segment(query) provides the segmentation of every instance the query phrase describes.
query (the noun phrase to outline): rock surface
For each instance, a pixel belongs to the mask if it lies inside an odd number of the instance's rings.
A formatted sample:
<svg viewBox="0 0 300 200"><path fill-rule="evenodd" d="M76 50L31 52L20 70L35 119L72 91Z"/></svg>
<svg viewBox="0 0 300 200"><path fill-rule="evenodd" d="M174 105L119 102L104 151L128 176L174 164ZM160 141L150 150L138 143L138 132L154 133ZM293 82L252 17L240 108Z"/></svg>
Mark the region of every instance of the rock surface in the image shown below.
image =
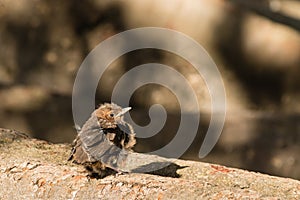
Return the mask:
<svg viewBox="0 0 300 200"><path fill-rule="evenodd" d="M300 182L292 179L276 177L212 164L197 162L163 158L155 156L134 153L133 157L138 159L127 166L133 169L138 168L145 163L159 163L162 161L173 163L167 167L152 173L132 173L114 176L109 176L102 179L91 179L87 178L85 170L81 166L75 165L67 161L70 149L70 145L64 144L51 144L47 142L30 138L23 134L16 131L5 129L0 129L0 183L2 187L0 189L0 199L218 199L222 198L237 199L245 198L258 199L264 198L289 199L300 199Z"/></svg>

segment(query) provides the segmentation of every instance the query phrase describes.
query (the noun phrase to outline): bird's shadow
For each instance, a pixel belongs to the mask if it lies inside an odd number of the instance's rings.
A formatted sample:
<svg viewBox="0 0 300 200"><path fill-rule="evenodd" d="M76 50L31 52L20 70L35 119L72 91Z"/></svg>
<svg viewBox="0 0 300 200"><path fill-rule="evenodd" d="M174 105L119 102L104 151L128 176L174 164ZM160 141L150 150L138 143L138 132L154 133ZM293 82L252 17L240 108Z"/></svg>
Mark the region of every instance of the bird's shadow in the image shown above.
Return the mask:
<svg viewBox="0 0 300 200"><path fill-rule="evenodd" d="M179 178L182 176L176 172L178 171L176 170L185 168L188 166L181 166L176 164L172 162L153 162L148 164L140 166L134 169L129 172L118 172L112 169L108 168L106 168L105 172L100 175L97 173L92 173L91 169L85 168L90 172L88 175L89 180L91 178L102 179L108 176L112 175L117 176L121 174L136 173L140 173L156 175L164 177Z"/></svg>
<svg viewBox="0 0 300 200"><path fill-rule="evenodd" d="M188 166L181 166L176 164L172 162L167 162L154 162L144 165L138 167L132 170L133 173L143 173L161 176L165 177L180 178L181 175L177 173L177 170L180 169L187 167Z"/></svg>

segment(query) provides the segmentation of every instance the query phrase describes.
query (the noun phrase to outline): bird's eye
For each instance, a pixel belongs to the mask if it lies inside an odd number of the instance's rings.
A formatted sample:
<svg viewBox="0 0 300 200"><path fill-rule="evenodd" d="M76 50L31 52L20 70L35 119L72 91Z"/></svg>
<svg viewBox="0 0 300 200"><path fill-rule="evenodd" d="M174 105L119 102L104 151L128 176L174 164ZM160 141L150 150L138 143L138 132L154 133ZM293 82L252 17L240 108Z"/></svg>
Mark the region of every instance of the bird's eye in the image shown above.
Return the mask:
<svg viewBox="0 0 300 200"><path fill-rule="evenodd" d="M110 113L109 115L110 117L114 117L114 113Z"/></svg>

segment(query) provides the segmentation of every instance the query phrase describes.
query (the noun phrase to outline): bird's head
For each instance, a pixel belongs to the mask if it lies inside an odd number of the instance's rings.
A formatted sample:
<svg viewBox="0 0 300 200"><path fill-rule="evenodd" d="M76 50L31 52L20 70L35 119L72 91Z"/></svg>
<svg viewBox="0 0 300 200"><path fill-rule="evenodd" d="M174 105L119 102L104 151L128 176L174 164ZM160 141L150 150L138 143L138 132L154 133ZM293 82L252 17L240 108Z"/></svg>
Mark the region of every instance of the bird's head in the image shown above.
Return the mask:
<svg viewBox="0 0 300 200"><path fill-rule="evenodd" d="M128 112L131 108L132 107L123 108L113 103L104 103L103 105L102 103L96 111L96 115L100 124L101 127L104 128L116 128L118 124L123 123L123 118L124 114Z"/></svg>

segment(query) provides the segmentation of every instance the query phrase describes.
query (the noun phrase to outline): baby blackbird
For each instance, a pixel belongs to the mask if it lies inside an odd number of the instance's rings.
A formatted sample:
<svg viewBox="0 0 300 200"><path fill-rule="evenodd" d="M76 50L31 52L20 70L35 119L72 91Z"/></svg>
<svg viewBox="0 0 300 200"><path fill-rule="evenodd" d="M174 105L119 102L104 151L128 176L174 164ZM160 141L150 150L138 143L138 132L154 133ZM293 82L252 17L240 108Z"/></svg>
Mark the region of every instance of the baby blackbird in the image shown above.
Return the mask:
<svg viewBox="0 0 300 200"><path fill-rule="evenodd" d="M83 164L90 173L91 176L99 178L118 172L123 172L122 167L126 160L128 153L135 144L136 143L134 130L133 130L132 126L123 120L123 115L131 109L130 107L126 108L122 108L114 103L106 103L101 105L92 113L90 117L80 130L78 135L74 142L70 158L68 159L78 164Z"/></svg>

